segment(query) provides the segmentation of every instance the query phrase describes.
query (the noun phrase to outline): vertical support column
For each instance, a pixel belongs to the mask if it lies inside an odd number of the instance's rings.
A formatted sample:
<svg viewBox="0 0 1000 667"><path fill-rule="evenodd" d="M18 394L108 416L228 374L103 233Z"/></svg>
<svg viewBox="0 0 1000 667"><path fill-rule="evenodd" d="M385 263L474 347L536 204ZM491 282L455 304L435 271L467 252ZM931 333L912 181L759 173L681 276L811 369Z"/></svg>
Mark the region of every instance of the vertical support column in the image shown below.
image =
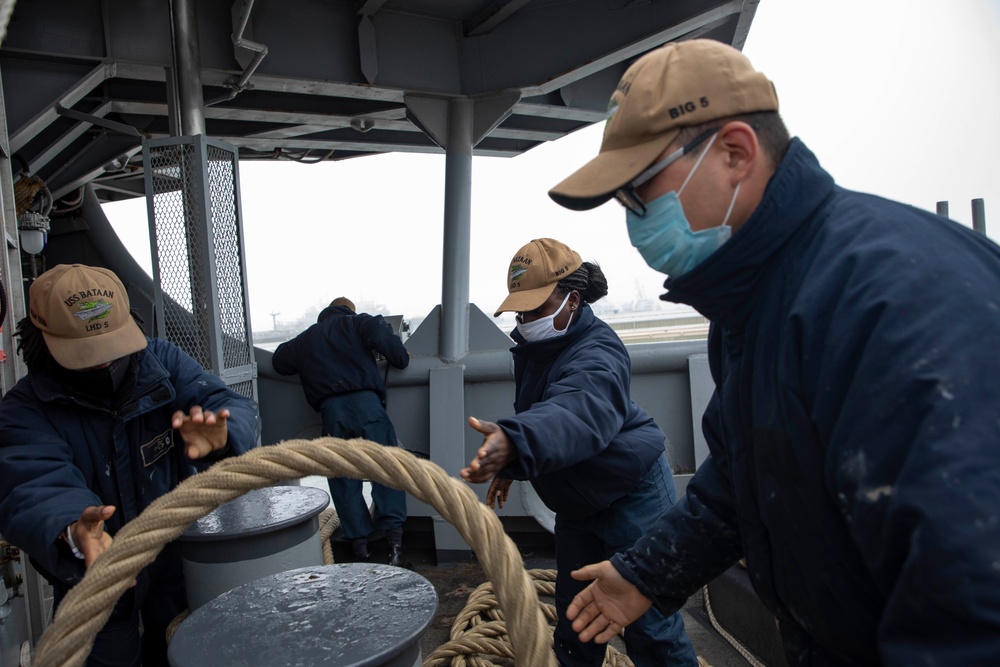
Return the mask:
<svg viewBox="0 0 1000 667"><path fill-rule="evenodd" d="M465 465L465 447L464 364L449 364L430 370L428 388L429 394L430 440L433 460L451 473ZM432 516L437 562L451 562L467 560L471 549L455 528L435 511Z"/></svg>
<svg viewBox="0 0 1000 667"><path fill-rule="evenodd" d="M3 219L4 241L4 251L0 257L0 274L8 308L7 319L2 324L2 334L0 338L0 348L7 353L6 363L0 365L0 395L5 394L27 371L20 355L16 354L13 333L17 323L27 314L25 293L20 256L20 242L17 221L16 204L13 187L13 172L10 161L10 147L3 89L0 83L0 159L0 213Z"/></svg>
<svg viewBox="0 0 1000 667"><path fill-rule="evenodd" d="M0 395L5 394L28 372L22 357L16 353L13 335L16 324L27 315L27 304L20 258L20 239L18 233L16 204L13 187L13 171L11 167L9 135L3 89L0 82L0 171L0 214L3 220L3 240L4 252L0 254L0 272L8 308L6 321L2 323L1 348L7 355L6 363L0 364ZM27 631L33 645L37 642L46 628L46 620L50 615L53 599L51 587L32 566L26 553L21 552L20 560L25 596ZM22 637L14 637L19 644ZM0 576L0 586L5 585Z"/></svg>
<svg viewBox="0 0 1000 667"><path fill-rule="evenodd" d="M471 197L474 101L467 99L454 99L448 103L448 122L446 155L442 302L440 357L447 363L452 363L462 358L468 352L469 318L470 248L471 242Z"/></svg>
<svg viewBox="0 0 1000 667"><path fill-rule="evenodd" d="M480 98L445 99L407 95L406 102L408 117L446 151L445 194L441 314L438 335L438 355L445 365L429 372L430 459L453 474L468 462L466 443L466 411L464 402L465 366L459 362L468 355L470 348L470 313L472 309L469 302L471 229L471 195L473 147L508 115L521 96L516 91ZM436 551L439 562L468 559L470 549L456 529L434 513L433 520Z"/></svg>
<svg viewBox="0 0 1000 667"><path fill-rule="evenodd" d="M949 217L949 201L938 201L936 204L936 213L941 216L945 217Z"/></svg>
<svg viewBox="0 0 1000 667"><path fill-rule="evenodd" d="M976 198L971 201L972 209L972 220L973 230L985 236L986 234L985 208L984 199L980 198Z"/></svg>
<svg viewBox="0 0 1000 667"><path fill-rule="evenodd" d="M179 135L206 135L204 116L204 100L200 75L200 48L197 26L196 0L169 0L174 69L177 81L179 131Z"/></svg>

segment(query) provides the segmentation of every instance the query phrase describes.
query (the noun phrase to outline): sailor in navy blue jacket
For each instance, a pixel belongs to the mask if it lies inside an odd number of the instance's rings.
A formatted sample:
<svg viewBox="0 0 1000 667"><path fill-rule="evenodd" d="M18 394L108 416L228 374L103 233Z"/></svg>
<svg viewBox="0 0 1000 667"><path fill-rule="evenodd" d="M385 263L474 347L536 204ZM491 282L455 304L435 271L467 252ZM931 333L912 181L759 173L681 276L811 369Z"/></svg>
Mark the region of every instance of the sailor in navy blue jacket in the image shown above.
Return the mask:
<svg viewBox="0 0 1000 667"><path fill-rule="evenodd" d="M516 329L511 335L518 344L513 348L516 391L515 416L496 420L517 448L517 457L504 468L503 477L530 481L545 505L558 514L578 519L604 509L628 493L664 452L664 434L654 421L630 396L631 366L629 356L619 336L606 323L595 317L589 304L583 303L577 311L577 321L563 337L528 344Z"/></svg>
<svg viewBox="0 0 1000 667"><path fill-rule="evenodd" d="M975 664L1000 658L1000 420L996 384L1000 369L1000 252L995 244L951 222L899 204L837 188L802 143L794 141L760 206L733 239L692 272L666 282L669 300L693 304L713 321L708 354L717 391L702 421L712 454L689 484L685 498L634 549L611 562L667 609L683 603L692 590L744 555L756 591L779 618L791 658L802 664ZM683 555L671 559L663 550L669 544Z"/></svg>
<svg viewBox="0 0 1000 667"><path fill-rule="evenodd" d="M518 325L514 332L515 415L488 422L470 417L470 425L485 436L481 447L461 476L472 483L492 480L486 500L491 508L497 499L502 509L513 479L529 480L546 506L555 512L556 580L554 650L562 667L597 667L604 662L606 646L578 640L565 613L570 602L585 585L570 576L575 569L630 547L677 498L672 473L665 457L665 435L651 417L630 397L631 365L629 354L617 333L595 316L589 304L607 295L607 283L602 270L556 240L543 238L533 240L516 253L510 265L507 297L497 312L517 311ZM638 667L695 667L697 660L679 612L651 610L627 628L624 639L630 660Z"/></svg>
<svg viewBox="0 0 1000 667"><path fill-rule="evenodd" d="M392 366L403 370L409 363L409 355L400 338L382 316L365 313L356 313L348 300L341 298L346 305L340 305L336 299L319 314L316 323L294 338L279 345L272 357L272 364L277 372L283 375L299 374L306 400L318 413L324 400L334 395L366 390L375 392L384 404L385 383L373 358L373 350L386 358Z"/></svg>
<svg viewBox="0 0 1000 667"><path fill-rule="evenodd" d="M577 573L580 579L597 579L571 606L576 631L606 639L608 628L653 603L665 612L679 607L690 594L744 556L754 589L778 619L789 662L794 665L995 665L1000 658L1000 408L997 403L1000 353L1000 249L982 235L928 212L838 187L800 140L788 140L774 103L745 109L742 99L765 99L771 85L728 45L689 43L667 47L635 64L658 74L626 73L631 92L690 96L716 78L723 83L706 95L711 107L683 132L667 133L661 156L681 148L681 158L621 197L635 216L633 195L650 212L689 183L698 193L680 198L692 230L711 230L728 220L735 230L730 240L666 281L665 299L694 306L713 321L707 349L716 390L702 422L711 453L688 485L686 494L631 550ZM619 91L621 123L637 122ZM694 246L678 239L668 250L669 260ZM668 260L639 242L650 265ZM666 218L645 216L646 225L666 225ZM684 151L707 132L716 138ZM620 617L609 603L613 600L630 610Z"/></svg>
<svg viewBox="0 0 1000 667"><path fill-rule="evenodd" d="M149 339L146 349L135 354L129 373L134 374L134 388L115 407L95 405L69 389L55 374L31 371L0 400L0 533L23 550L59 585L70 587L83 577L84 567L58 539L68 525L76 521L87 506L115 505L116 511L104 524L111 536L179 482L214 463L220 455L245 453L256 444L258 415L255 402L230 390L219 378L208 373L182 350L163 340ZM172 428L172 417L177 410L187 412L197 405L204 411L229 410L227 446L207 458L190 460L181 439Z"/></svg>
<svg viewBox="0 0 1000 667"><path fill-rule="evenodd" d="M31 285L29 315L18 324L19 347L29 371L0 401L0 534L23 550L54 587L56 605L125 524L183 480L227 454L240 454L255 446L259 429L257 403L234 392L171 342L146 338L133 320L124 286L112 272L98 267L60 265L39 276ZM87 664L166 664L164 632L167 624L186 606L180 562L174 546L169 544L153 563L140 572L135 586L122 597L104 628L97 635ZM139 610L145 630L140 645Z"/></svg>

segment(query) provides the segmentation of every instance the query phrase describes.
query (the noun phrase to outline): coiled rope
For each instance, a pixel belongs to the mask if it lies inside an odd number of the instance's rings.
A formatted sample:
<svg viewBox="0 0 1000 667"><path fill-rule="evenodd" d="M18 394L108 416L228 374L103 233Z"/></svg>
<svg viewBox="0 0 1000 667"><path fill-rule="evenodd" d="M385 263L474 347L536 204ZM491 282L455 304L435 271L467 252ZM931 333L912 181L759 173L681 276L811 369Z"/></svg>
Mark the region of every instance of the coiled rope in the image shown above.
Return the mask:
<svg viewBox="0 0 1000 667"><path fill-rule="evenodd" d="M421 667L494 667L493 658L499 658L504 665L515 658L508 636L503 612L498 605L494 585L488 582L480 585L470 594L462 611L455 617L450 630L449 641L436 649L423 662ZM538 596L554 596L556 571L549 569L528 570ZM602 667L633 667L633 663L623 654L609 645ZM554 605L540 602L540 610L550 625L555 625L557 618Z"/></svg>
<svg viewBox="0 0 1000 667"><path fill-rule="evenodd" d="M318 518L319 528L319 537L321 541L324 563L330 565L334 564L334 559L332 551L331 538L333 534L340 525L340 520L334 508L329 507L321 511Z"/></svg>
<svg viewBox="0 0 1000 667"><path fill-rule="evenodd" d="M114 605L143 567L151 563L164 545L181 535L190 523L249 490L310 475L368 479L405 491L436 509L459 533L475 552L487 577L494 583L499 608L504 610L511 650L518 664L534 667L555 667L556 663L545 618L540 610L536 591L512 540L506 535L497 515L483 504L466 484L452 477L434 463L416 457L402 449L359 439L322 438L314 440L294 440L254 449L244 455L220 461L205 472L189 478L150 505L140 516L126 524L117 534L111 546L91 565L82 581L71 589L58 609L54 622L40 638L33 663L38 667L80 667L91 650L96 633L105 625Z"/></svg>

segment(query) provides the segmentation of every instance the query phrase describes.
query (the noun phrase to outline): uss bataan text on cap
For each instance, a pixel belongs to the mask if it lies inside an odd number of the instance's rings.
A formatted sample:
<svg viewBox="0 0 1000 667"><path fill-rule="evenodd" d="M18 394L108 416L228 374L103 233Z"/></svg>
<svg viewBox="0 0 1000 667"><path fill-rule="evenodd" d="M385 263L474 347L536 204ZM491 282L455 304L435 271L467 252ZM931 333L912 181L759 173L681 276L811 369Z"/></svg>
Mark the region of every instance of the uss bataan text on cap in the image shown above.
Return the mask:
<svg viewBox="0 0 1000 667"><path fill-rule="evenodd" d="M772 82L754 69L747 58L732 46L711 39L696 39L666 45L643 56L627 69L611 98L602 144L597 156L549 191L549 195L556 203L574 210L591 209L609 200L618 189L630 182L655 161L675 139L683 127L699 125L714 120L742 114L764 111L778 111L778 99Z"/></svg>
<svg viewBox="0 0 1000 667"><path fill-rule="evenodd" d="M107 269L76 264L62 264L40 275L32 284L29 291L29 314L32 323L41 331L50 353L59 365L69 370L80 370L99 366L146 348L146 337L131 316L128 295L123 285L115 274Z"/></svg>
<svg viewBox="0 0 1000 667"><path fill-rule="evenodd" d="M507 283L509 294L495 312L494 318L507 311L526 312L540 307L550 295L558 282L578 269L583 263L580 255L561 242L548 238L534 239L521 248L513 257L508 270Z"/></svg>

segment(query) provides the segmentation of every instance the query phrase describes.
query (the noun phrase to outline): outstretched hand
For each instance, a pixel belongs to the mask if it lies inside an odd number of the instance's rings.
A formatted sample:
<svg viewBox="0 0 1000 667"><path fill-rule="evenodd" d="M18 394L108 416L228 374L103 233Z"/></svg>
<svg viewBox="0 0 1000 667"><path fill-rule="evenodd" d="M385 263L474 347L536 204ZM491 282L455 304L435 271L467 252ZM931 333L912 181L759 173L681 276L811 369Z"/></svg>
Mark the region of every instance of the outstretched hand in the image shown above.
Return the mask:
<svg viewBox="0 0 1000 667"><path fill-rule="evenodd" d="M501 510L504 504L507 500L513 479L506 479L498 477L494 477L486 496L486 504L489 508L493 509L496 503Z"/></svg>
<svg viewBox="0 0 1000 667"><path fill-rule="evenodd" d="M112 517L116 508L110 505L91 506L84 509L79 520L70 525L69 530L74 543L79 551L84 555L85 564L88 568L101 554L111 546L113 539L104 529L105 521Z"/></svg>
<svg viewBox="0 0 1000 667"><path fill-rule="evenodd" d="M605 643L618 634L622 628L643 615L652 605L652 601L642 595L636 587L622 577L609 560L586 566L571 573L572 578L583 581L593 580L592 584L575 596L567 609L566 616L572 623L573 630L578 633L581 642Z"/></svg>
<svg viewBox="0 0 1000 667"><path fill-rule="evenodd" d="M193 406L188 415L179 410L175 412L172 418L172 427L178 430L185 444L187 456L191 459L199 459L225 447L228 440L227 421L231 412L227 409L220 410L216 413L203 409L199 406Z"/></svg>
<svg viewBox="0 0 1000 667"><path fill-rule="evenodd" d="M471 427L484 435L484 442L477 452L476 456L469 465L460 472L461 477L470 483L481 483L490 480L514 458L515 449L505 433L495 422L483 421L470 416L468 422Z"/></svg>

